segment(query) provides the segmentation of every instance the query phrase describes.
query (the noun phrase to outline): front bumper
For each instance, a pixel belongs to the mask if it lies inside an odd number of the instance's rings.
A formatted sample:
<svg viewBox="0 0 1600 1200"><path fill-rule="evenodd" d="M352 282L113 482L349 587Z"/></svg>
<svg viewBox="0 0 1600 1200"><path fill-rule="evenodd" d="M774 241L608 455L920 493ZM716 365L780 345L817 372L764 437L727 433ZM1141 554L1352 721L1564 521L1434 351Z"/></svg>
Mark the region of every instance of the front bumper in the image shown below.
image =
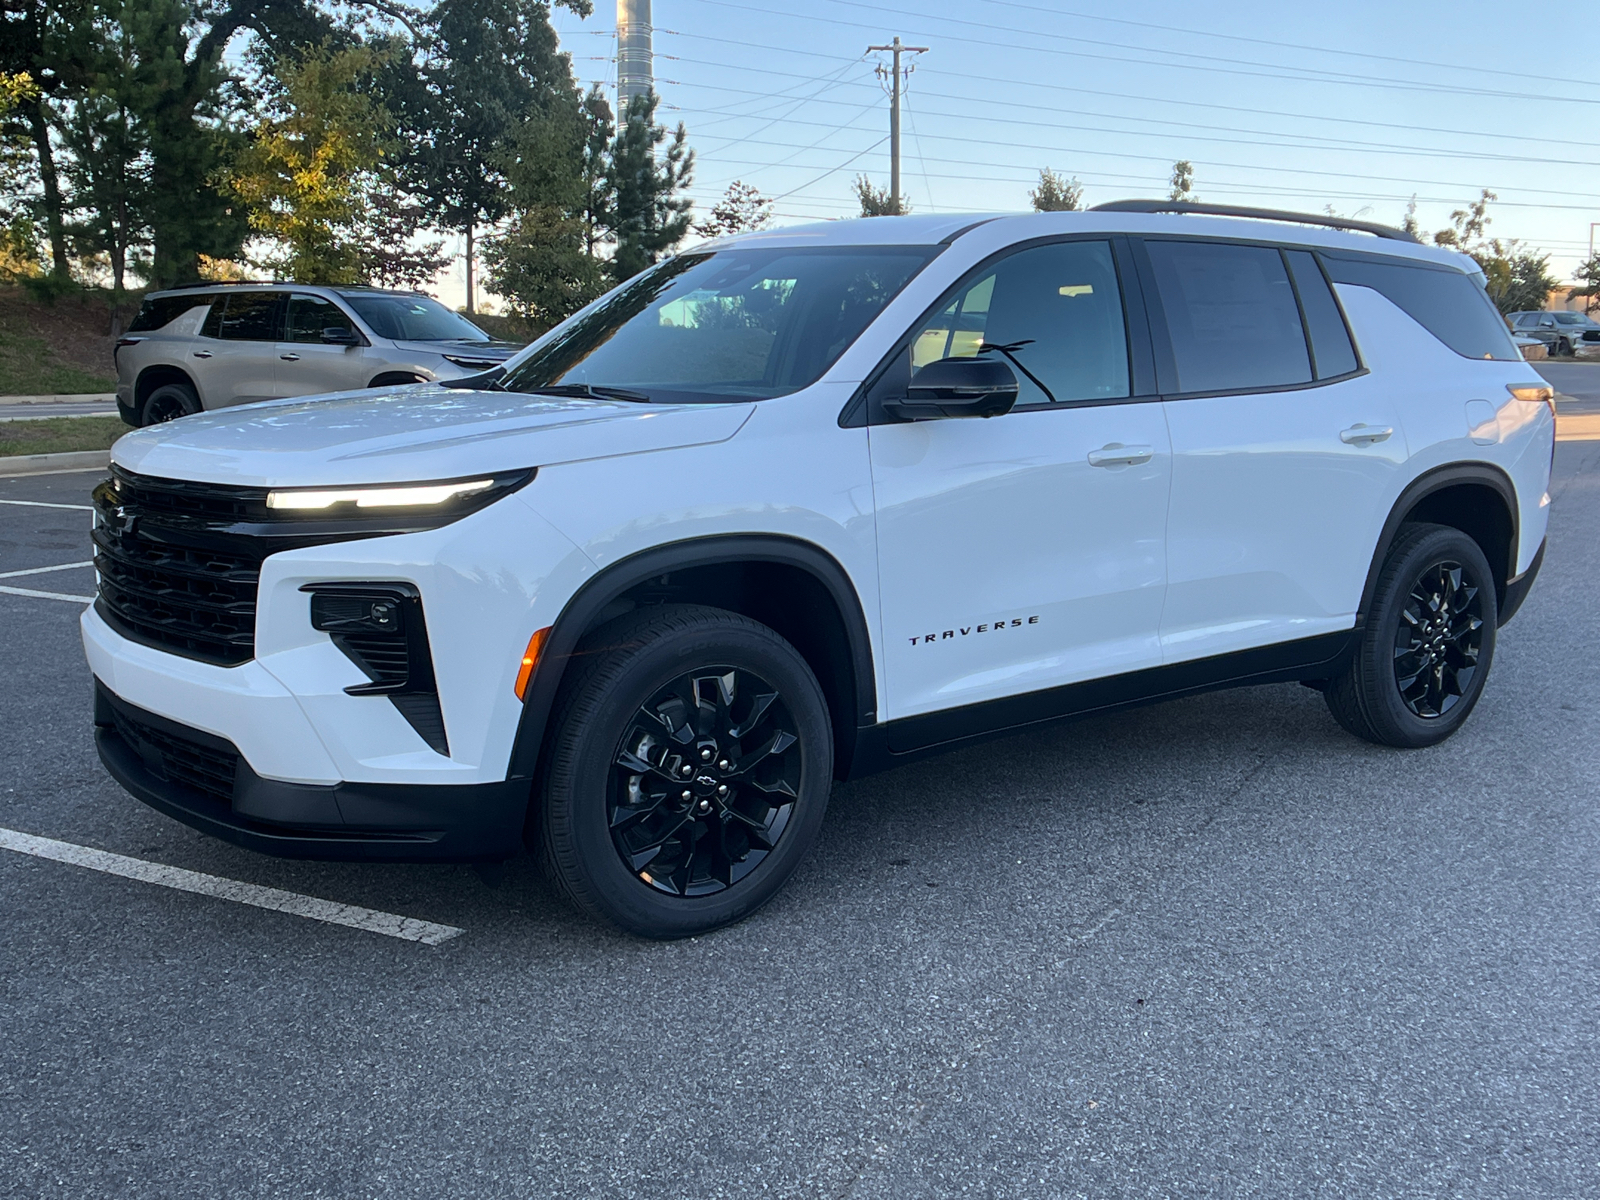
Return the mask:
<svg viewBox="0 0 1600 1200"><path fill-rule="evenodd" d="M341 782L327 787L262 779L228 740L162 717L122 700L97 680L95 699L95 739L100 759L112 776L140 801L196 829L250 849L282 857L341 860L429 861L498 861L518 853L530 792L528 779L461 785L408 785Z"/></svg>

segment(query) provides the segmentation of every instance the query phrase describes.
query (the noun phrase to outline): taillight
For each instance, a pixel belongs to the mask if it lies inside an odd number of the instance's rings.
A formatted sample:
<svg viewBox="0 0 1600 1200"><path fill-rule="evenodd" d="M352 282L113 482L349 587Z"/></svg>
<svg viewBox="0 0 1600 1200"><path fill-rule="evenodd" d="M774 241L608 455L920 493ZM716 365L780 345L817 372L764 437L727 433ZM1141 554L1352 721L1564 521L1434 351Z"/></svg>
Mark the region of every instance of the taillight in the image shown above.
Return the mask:
<svg viewBox="0 0 1600 1200"><path fill-rule="evenodd" d="M1535 403L1542 402L1547 404L1553 418L1556 413L1555 393L1552 387L1548 385L1523 385L1507 385L1508 391L1516 400Z"/></svg>
<svg viewBox="0 0 1600 1200"><path fill-rule="evenodd" d="M117 353L123 347L137 344L146 339L138 337L124 337L119 339L114 343L113 350L113 361L115 366L117 360Z"/></svg>

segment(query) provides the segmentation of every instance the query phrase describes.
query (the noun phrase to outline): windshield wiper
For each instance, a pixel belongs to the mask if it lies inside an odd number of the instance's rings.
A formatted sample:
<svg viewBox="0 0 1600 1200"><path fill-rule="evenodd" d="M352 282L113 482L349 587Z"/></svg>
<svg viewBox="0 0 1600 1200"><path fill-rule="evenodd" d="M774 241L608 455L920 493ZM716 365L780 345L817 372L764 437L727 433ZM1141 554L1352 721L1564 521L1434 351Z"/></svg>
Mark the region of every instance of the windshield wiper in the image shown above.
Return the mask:
<svg viewBox="0 0 1600 1200"><path fill-rule="evenodd" d="M606 385L594 385L586 383L557 384L519 389L505 389L524 391L530 394L534 394L643 402L650 402L651 398L647 393Z"/></svg>

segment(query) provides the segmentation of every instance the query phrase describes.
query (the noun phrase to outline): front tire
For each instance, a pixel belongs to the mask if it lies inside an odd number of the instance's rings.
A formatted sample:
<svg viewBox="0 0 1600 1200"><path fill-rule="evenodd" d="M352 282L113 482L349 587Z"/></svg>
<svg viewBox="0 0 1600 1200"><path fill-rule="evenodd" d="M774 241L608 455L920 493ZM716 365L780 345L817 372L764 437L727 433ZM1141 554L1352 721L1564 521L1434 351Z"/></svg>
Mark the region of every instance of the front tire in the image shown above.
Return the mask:
<svg viewBox="0 0 1600 1200"><path fill-rule="evenodd" d="M1481 695L1492 661L1498 617L1493 573L1479 545L1462 531L1446 526L1420 524L1403 526L1382 567L1368 617L1348 669L1330 682L1324 693L1330 711L1346 731L1378 744L1412 749L1437 744L1452 735L1465 721Z"/></svg>
<svg viewBox="0 0 1600 1200"><path fill-rule="evenodd" d="M799 653L771 629L734 613L696 605L644 609L603 627L583 645L576 676L564 682L555 709L561 719L547 746L536 819L532 825L549 878L582 911L642 937L667 939L694 935L740 920L772 898L803 859L819 832L831 787L833 750L829 712L815 676Z"/></svg>

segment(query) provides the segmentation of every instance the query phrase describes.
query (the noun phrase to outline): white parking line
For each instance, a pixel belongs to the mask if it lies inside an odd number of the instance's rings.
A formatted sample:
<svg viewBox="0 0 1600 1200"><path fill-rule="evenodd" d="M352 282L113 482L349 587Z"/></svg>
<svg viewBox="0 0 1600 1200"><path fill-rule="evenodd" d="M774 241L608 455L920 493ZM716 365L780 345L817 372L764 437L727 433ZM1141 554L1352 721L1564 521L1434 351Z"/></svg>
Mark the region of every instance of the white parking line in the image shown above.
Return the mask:
<svg viewBox="0 0 1600 1200"><path fill-rule="evenodd" d="M94 602L95 597L60 593L6 586L0 586L0 594L15 595L27 597L40 598L86 604Z"/></svg>
<svg viewBox="0 0 1600 1200"><path fill-rule="evenodd" d="M0 499L0 505L26 506L89 511L93 512L93 506L74 504L68 504L20 500Z"/></svg>
<svg viewBox="0 0 1600 1200"><path fill-rule="evenodd" d="M463 929L352 905L348 905L205 874L11 830L0 828L0 848L158 885L428 945L437 945L463 933Z"/></svg>
<svg viewBox="0 0 1600 1200"><path fill-rule="evenodd" d="M90 567L94 565L92 561L81 562L56 565L4 572L0 572L0 579Z"/></svg>

